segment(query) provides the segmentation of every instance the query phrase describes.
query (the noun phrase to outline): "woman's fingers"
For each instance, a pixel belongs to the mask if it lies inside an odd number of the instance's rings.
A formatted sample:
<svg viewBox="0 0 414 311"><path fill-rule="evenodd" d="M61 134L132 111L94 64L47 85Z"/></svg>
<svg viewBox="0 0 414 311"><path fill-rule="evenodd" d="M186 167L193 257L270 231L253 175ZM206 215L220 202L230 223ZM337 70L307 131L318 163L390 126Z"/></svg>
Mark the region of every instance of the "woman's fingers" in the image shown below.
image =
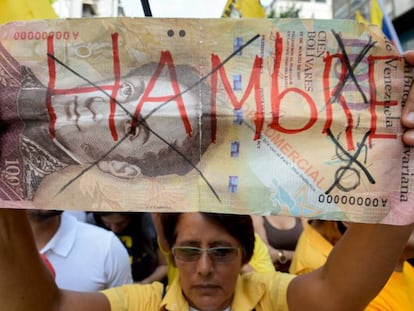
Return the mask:
<svg viewBox="0 0 414 311"><path fill-rule="evenodd" d="M414 146L414 86L412 85L408 96L407 101L402 111L401 121L406 130L403 135L402 139L405 144ZM404 55L405 60L414 67L414 50L409 50Z"/></svg>

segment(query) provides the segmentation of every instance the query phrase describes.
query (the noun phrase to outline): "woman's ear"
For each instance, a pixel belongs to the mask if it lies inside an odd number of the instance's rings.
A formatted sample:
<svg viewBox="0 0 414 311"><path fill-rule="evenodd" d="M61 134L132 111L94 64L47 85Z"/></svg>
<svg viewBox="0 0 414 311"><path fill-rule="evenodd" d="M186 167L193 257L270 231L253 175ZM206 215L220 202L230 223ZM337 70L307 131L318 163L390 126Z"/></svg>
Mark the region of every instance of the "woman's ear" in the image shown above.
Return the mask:
<svg viewBox="0 0 414 311"><path fill-rule="evenodd" d="M141 169L137 166L136 165L125 162L118 161L114 160L113 160L108 161L104 160L99 162L97 166L102 172L107 173L119 178L126 179L132 179L137 177L142 174L141 173Z"/></svg>

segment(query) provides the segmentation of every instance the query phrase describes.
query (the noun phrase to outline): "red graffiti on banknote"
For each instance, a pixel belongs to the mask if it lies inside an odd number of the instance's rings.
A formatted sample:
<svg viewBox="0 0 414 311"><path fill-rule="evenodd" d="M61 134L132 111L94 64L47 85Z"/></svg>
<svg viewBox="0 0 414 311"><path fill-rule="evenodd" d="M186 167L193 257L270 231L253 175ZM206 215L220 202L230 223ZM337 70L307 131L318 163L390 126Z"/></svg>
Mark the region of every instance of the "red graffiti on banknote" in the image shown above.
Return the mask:
<svg viewBox="0 0 414 311"><path fill-rule="evenodd" d="M279 78L282 63L283 51L283 39L280 33L276 33L274 44L275 54L271 76L270 103L272 117L268 125L272 129L278 132L288 134L295 134L305 132L313 127L321 118L320 113L324 113L325 124L321 130L325 135L330 128L334 120L332 105L338 102L346 119L345 131L347 146L347 150L354 150L356 146L353 134L354 124L353 110L347 105L346 98L341 93L346 81L351 79L358 63L350 64L347 56L343 51L333 54L325 52L323 74L321 81L323 87L325 108L321 112L310 93L297 87L288 87L281 89ZM254 140L259 139L264 127L264 107L261 83L263 68L263 59L259 55L254 58L248 82L240 99L238 99L231 87L225 68L222 63L219 55L212 54L210 81L212 105L211 120L216 123L216 104L219 79L223 85L230 103L235 110L241 109L252 92L256 108L253 119L255 126ZM177 105L186 133L191 136L192 131L182 95L185 90L180 89L177 79L173 57L169 51L162 51L160 57L159 64L141 96L136 104L136 108L132 116L131 131L135 130L142 107L146 104L163 101L170 105L173 101ZM394 55L378 56L369 55L364 59L368 64L365 75L368 80L370 101L365 104L370 116L370 131L367 143L371 146L374 139L397 139L397 134L383 133L379 132L377 110L377 106L398 106L398 100L392 100L390 96L384 100L378 99L377 94L375 77L376 63L381 62L389 63L390 67L395 66L391 62L399 62L403 59ZM118 136L114 122L114 117L117 107L116 96L120 87L121 79L118 39L118 35L112 33L114 83L109 85L99 85L99 90L110 91L110 113L108 117L109 127L114 141L118 141ZM300 97L307 106L309 112L305 124L295 128L287 128L281 121L281 107L283 106L285 96L293 94ZM63 89L56 88L56 66L53 58L48 58L49 72L49 93L46 103L50 118L50 135L54 139L56 116L51 100L53 94L66 94L96 92L97 88L93 86L79 88ZM173 92L160 97L151 97L151 92L155 87L165 66L167 68ZM48 39L48 54L54 55L53 44L53 39L51 35ZM335 65L336 71L339 66L339 75L334 82L331 76L331 71ZM217 124L212 124L212 141L215 141ZM386 80L388 70L385 65L384 74ZM357 84L355 78L353 83ZM385 91L387 97L387 87Z"/></svg>

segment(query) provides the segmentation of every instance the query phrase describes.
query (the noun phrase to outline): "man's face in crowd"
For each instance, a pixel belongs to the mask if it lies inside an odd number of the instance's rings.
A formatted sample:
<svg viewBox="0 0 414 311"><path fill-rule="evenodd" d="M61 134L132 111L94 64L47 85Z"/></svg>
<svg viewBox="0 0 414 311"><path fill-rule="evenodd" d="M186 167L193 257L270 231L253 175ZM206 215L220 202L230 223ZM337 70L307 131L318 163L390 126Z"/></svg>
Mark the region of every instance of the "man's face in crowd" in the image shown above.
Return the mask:
<svg viewBox="0 0 414 311"><path fill-rule="evenodd" d="M127 228L131 221L131 217L129 215L125 215L120 213L112 213L104 216L100 216L104 226L113 232L117 234L120 234L123 230Z"/></svg>

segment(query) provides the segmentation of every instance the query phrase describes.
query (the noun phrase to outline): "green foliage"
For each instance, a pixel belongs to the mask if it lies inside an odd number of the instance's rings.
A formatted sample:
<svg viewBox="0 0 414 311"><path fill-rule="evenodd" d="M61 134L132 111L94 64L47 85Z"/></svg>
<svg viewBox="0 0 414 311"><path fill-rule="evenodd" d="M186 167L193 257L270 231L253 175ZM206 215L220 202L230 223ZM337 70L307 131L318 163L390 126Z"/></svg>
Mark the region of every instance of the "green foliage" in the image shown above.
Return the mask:
<svg viewBox="0 0 414 311"><path fill-rule="evenodd" d="M301 10L301 7L297 7L296 4L297 3L290 3L286 10L284 11L279 12L279 14L276 14L276 11L273 7L270 11L267 16L269 18L273 18L277 17L282 18L298 18Z"/></svg>
<svg viewBox="0 0 414 311"><path fill-rule="evenodd" d="M276 13L275 9L272 8L268 14L267 17L270 18L275 18L276 17Z"/></svg>

